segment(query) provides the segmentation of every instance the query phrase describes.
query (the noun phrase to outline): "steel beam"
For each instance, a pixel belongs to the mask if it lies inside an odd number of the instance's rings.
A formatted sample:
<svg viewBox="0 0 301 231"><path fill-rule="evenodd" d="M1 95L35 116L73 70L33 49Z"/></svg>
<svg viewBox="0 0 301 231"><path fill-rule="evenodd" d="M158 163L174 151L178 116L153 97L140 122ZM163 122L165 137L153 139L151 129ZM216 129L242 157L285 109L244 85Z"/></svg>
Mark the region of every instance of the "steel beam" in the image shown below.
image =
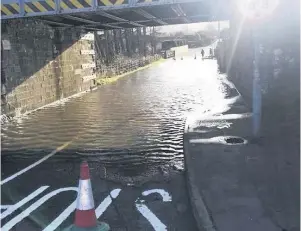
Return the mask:
<svg viewBox="0 0 301 231"><path fill-rule="evenodd" d="M114 29L118 29L123 28L117 25L112 25L108 23L103 23L90 20L81 18L79 17L69 15L66 15L62 16L62 17L73 20L86 23L89 24L102 26L107 27Z"/></svg>
<svg viewBox="0 0 301 231"><path fill-rule="evenodd" d="M171 8L177 15L178 17L182 17L184 22L187 23L191 23L191 22L188 18L186 14L183 10L181 6L178 4L174 5L172 5Z"/></svg>
<svg viewBox="0 0 301 231"><path fill-rule="evenodd" d="M76 16L68 15L61 15L61 17L72 20L85 23L90 24L101 24L101 23L86 19Z"/></svg>
<svg viewBox="0 0 301 231"><path fill-rule="evenodd" d="M149 19L154 21L162 25L167 25L167 23L162 20L157 18L151 14L142 9L141 9L137 8L139 9L134 9L133 11L138 14L146 18L147 19Z"/></svg>
<svg viewBox="0 0 301 231"><path fill-rule="evenodd" d="M113 15L103 11L99 11L95 12L99 15L100 15L104 17L110 18L110 19L118 21L116 23L118 22L118 24L121 23L127 23L137 27L142 27L144 26L140 24L132 21L127 20L123 18Z"/></svg>
<svg viewBox="0 0 301 231"><path fill-rule="evenodd" d="M101 26L108 27L112 29L121 29L124 28L116 25L114 25L106 24L102 24Z"/></svg>
<svg viewBox="0 0 301 231"><path fill-rule="evenodd" d="M97 11L96 14L97 14L104 17L109 18L113 20L119 21L122 22L126 22L127 20L114 15L108 13L103 11Z"/></svg>
<svg viewBox="0 0 301 231"><path fill-rule="evenodd" d="M175 17L165 18L162 20L174 20L179 19L183 20L187 19L187 21L191 22L191 19L196 18L202 17L206 18L210 16L208 15L195 15L193 16L185 16ZM109 23L103 24L100 26L105 26L115 28L121 28L123 27L119 27L118 24L122 23L120 22L112 22L114 23ZM140 20L132 23L138 23L136 24L145 23L152 22L153 20L151 19L147 19L149 20ZM125 21L124 23L126 23Z"/></svg>
<svg viewBox="0 0 301 231"><path fill-rule="evenodd" d="M39 19L42 21L49 24L52 24L64 27L74 27L74 25L63 23L49 20L43 19Z"/></svg>

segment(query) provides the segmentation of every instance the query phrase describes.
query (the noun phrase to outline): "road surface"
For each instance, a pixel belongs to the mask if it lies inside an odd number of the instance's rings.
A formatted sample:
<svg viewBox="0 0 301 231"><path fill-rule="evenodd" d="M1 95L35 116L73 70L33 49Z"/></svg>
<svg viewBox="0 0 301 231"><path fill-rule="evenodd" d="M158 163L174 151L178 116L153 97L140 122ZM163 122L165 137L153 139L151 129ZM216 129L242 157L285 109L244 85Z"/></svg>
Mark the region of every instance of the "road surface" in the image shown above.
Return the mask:
<svg viewBox="0 0 301 231"><path fill-rule="evenodd" d="M45 230L61 230L72 224L79 174L79 165L82 160L87 160L89 164L97 217L110 224L112 230L196 230L195 222L190 208L184 175L183 142L182 144L184 126L187 115L197 110L206 111L211 110L214 101L227 96L222 78L217 78L217 65L215 60L201 60L200 49L194 49L181 60L169 60L145 70L139 71L112 84L101 87L94 91L69 100L65 100L4 124L2 130L1 196L2 230L26 231ZM197 59L193 58L197 53Z"/></svg>

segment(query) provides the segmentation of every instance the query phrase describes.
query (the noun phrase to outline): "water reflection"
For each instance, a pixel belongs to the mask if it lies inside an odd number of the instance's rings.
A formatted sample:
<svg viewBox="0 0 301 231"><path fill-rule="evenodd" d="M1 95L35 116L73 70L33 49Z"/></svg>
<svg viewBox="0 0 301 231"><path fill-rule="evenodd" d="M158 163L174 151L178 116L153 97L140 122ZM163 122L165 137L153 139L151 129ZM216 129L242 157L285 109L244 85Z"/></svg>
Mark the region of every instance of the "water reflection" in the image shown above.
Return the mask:
<svg viewBox="0 0 301 231"><path fill-rule="evenodd" d="M182 162L183 158L182 138L185 120L188 113L196 111L200 113L211 111L220 111L225 107L226 97L225 76L217 76L217 66L214 60L194 60L195 50L191 56L187 56L182 60L169 60L157 66L136 73L113 84L101 87L95 91L78 97L59 105L45 108L27 116L20 121L14 121L2 126L2 161L32 158L38 158L78 135L78 139L65 150L51 158L51 161L67 160L77 160L83 158L96 161L106 165L122 167L129 170L141 168L143 172L144 166L156 166L172 162Z"/></svg>

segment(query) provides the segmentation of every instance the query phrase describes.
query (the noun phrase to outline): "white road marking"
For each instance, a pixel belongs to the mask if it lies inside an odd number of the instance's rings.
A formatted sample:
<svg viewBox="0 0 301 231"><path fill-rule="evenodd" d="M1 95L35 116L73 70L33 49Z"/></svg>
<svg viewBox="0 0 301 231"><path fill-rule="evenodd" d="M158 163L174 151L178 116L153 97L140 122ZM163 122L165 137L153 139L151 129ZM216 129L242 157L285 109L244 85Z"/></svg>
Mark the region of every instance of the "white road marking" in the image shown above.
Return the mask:
<svg viewBox="0 0 301 231"><path fill-rule="evenodd" d="M122 189L115 189L111 191L110 194L113 199L117 198L118 197L121 190Z"/></svg>
<svg viewBox="0 0 301 231"><path fill-rule="evenodd" d="M159 219L146 205L142 204L145 201L138 198L136 201L135 205L137 209L150 223L155 230L156 231L167 231L167 228ZM143 196L147 196L153 193L157 193L161 195L162 197L163 202L168 202L172 201L172 198L169 193L162 189L154 189L150 190L147 190L143 192L142 193Z"/></svg>
<svg viewBox="0 0 301 231"><path fill-rule="evenodd" d="M99 218L109 206L112 202L112 198L115 199L119 194L121 190L122 189L115 189L111 191L110 195L108 195L96 209L95 211L96 213L96 217Z"/></svg>
<svg viewBox="0 0 301 231"><path fill-rule="evenodd" d="M167 228L156 216L146 205L137 203L135 204L137 209L150 223L154 229L156 231L167 231Z"/></svg>
<svg viewBox="0 0 301 231"><path fill-rule="evenodd" d="M61 192L70 191L77 191L77 187L68 187L64 188L61 188L53 191L47 194L34 203L33 204L18 215L12 219L3 226L1 230L4 231L8 231L12 229L15 225L21 221L26 217L33 211L35 210L44 203L51 198ZM55 230L53 229L48 229L51 230Z"/></svg>
<svg viewBox="0 0 301 231"><path fill-rule="evenodd" d="M9 177L0 182L1 186L2 185L22 174L28 171L36 166L40 164L49 158L54 155L58 152L62 150L72 143L72 141L71 141L64 143L64 144L57 148L49 154L44 157L41 159L32 164Z"/></svg>
<svg viewBox="0 0 301 231"><path fill-rule="evenodd" d="M28 196L23 199L17 203L8 207L7 210L2 213L0 219L4 219L7 216L11 214L25 204L29 201L31 200L38 195L48 188L50 186L43 186L36 190Z"/></svg>
<svg viewBox="0 0 301 231"><path fill-rule="evenodd" d="M0 209L2 210L7 209L12 205L0 205ZM1 219L1 218L0 217L0 219Z"/></svg>
<svg viewBox="0 0 301 231"><path fill-rule="evenodd" d="M76 208L77 199L69 205L59 216L46 227L43 231L52 231L57 229L61 223L67 219L67 218Z"/></svg>
<svg viewBox="0 0 301 231"><path fill-rule="evenodd" d="M142 193L143 196L147 196L153 193L157 193L161 195L162 197L163 202L168 202L172 201L172 198L168 192L163 189L154 189L150 190L147 190L143 192Z"/></svg>
<svg viewBox="0 0 301 231"><path fill-rule="evenodd" d="M55 220L46 227L43 231L51 231L56 230L56 229L63 221L67 219L67 218L76 208L76 200L66 208ZM108 207L111 204L112 200L110 201L109 202L108 198L111 199L108 195L98 207L96 210L96 217L99 218ZM110 194L111 194L112 198L116 198L119 194L121 190L122 189L115 189L113 190L112 190Z"/></svg>

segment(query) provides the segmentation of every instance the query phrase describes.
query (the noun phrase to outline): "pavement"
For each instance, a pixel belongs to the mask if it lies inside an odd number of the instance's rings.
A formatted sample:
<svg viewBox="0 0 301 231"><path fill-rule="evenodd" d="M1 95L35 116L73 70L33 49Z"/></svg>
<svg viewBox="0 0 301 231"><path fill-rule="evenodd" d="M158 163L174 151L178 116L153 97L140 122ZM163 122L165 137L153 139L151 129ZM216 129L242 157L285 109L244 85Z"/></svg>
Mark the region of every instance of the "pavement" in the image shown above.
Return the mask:
<svg viewBox="0 0 301 231"><path fill-rule="evenodd" d="M229 82L231 95L224 99L225 109L218 112L196 113L187 119L184 137L184 151L188 188L193 212L197 222L198 229L208 231L295 231L300 230L300 212L299 207L300 197L300 180L299 175L300 165L299 153L300 137L298 132L299 124L298 110L282 111L276 106L263 116L261 137L255 140L252 135L252 115L242 97L233 85ZM284 117L294 114L288 118Z"/></svg>

